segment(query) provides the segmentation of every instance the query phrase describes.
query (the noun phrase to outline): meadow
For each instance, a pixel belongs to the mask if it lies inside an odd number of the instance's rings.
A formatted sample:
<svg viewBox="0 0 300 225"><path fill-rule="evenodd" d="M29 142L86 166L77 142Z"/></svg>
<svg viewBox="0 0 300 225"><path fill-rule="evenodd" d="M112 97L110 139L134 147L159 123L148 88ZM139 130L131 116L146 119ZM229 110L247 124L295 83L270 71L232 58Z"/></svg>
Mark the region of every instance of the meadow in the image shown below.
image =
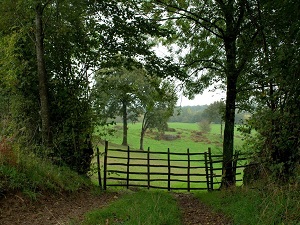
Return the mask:
<svg viewBox="0 0 300 225"><path fill-rule="evenodd" d="M171 151L180 152L186 152L187 148L189 148L191 152L205 152L209 148L211 148L214 154L222 154L222 139L220 133L221 128L220 124L211 124L211 130L209 133L205 133L201 132L199 128L197 123L168 123L169 128L174 129L173 131L167 131L164 133L178 137L173 140L158 139L158 135L157 131L153 130L154 131L148 130L144 140L144 149L150 148L153 151L166 151L169 147ZM139 145L141 128L141 123L128 124L128 143L131 149L139 149ZM122 124L116 124L114 127L115 131L114 135L106 135L101 138L108 141L112 144L122 144ZM238 131L236 125L235 136L235 149L240 150L243 143L240 132Z"/></svg>

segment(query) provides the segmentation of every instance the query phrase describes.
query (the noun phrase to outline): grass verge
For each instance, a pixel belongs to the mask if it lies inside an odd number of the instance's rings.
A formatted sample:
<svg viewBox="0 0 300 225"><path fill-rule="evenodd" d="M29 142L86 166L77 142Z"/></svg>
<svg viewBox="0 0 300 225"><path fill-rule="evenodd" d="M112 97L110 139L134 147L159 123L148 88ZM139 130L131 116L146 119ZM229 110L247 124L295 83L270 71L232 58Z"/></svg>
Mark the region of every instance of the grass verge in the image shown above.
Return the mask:
<svg viewBox="0 0 300 225"><path fill-rule="evenodd" d="M177 206L176 202L170 194L166 192L140 191L139 192L126 194L126 195L118 200L107 207L90 212L85 215L85 219L82 225L110 224L111 225L117 224L132 225L137 225L141 224L148 225L172 225L181 224L180 212Z"/></svg>
<svg viewBox="0 0 300 225"><path fill-rule="evenodd" d="M267 225L281 224L288 225L300 225L300 192L299 188L290 186L288 187L279 187L275 185L271 185L263 188L254 188L240 187L225 191L206 193L198 193L196 194L201 200L210 205L218 211L221 211L233 219L235 225L258 225L262 224Z"/></svg>
<svg viewBox="0 0 300 225"><path fill-rule="evenodd" d="M61 167L51 164L48 160L44 160L39 158L32 154L21 154L19 153L13 163L9 162L2 156L0 163L0 196L5 194L9 192L13 192L20 191L29 197L35 199L39 193L44 192L50 192L54 193L65 192L74 192L85 186L89 185L91 183L88 178L79 175L67 167Z"/></svg>

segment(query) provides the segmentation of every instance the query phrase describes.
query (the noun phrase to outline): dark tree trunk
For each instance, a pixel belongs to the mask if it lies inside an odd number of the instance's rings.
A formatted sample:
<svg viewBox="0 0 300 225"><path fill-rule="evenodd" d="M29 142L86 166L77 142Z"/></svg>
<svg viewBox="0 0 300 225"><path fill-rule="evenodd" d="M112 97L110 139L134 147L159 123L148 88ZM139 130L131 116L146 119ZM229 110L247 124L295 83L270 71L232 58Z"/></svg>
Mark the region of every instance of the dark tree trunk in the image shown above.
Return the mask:
<svg viewBox="0 0 300 225"><path fill-rule="evenodd" d="M48 80L45 63L44 48L44 42L43 23L42 19L43 11L43 6L39 2L36 7L36 19L35 23L36 27L35 35L36 43L36 49L37 65L39 84L39 93L41 108L42 133L42 141L44 146L51 146L52 142L51 126L50 115L49 103L48 90Z"/></svg>
<svg viewBox="0 0 300 225"><path fill-rule="evenodd" d="M235 111L236 89L236 80L237 80L234 76L232 79L228 78L227 85L226 103L225 124L224 132L223 151L223 174L222 187L227 187L233 185L234 185L234 179L235 181L233 170L232 163L234 147L234 131Z"/></svg>
<svg viewBox="0 0 300 225"><path fill-rule="evenodd" d="M127 119L128 119L127 116L127 107L126 102L123 102L122 105L123 121L123 138L122 145L124 146L128 146L127 135L128 128Z"/></svg>
<svg viewBox="0 0 300 225"><path fill-rule="evenodd" d="M237 59L236 50L237 31L234 23L233 14L232 10L227 10L226 20L227 30L224 39L224 43L226 54L226 68L227 86L226 99L225 122L224 134L223 149L223 177L221 187L226 187L231 186L235 184L235 179L233 170L233 166L232 159L233 161L234 141L234 133L235 111L235 106L237 91L237 79L239 75L239 70L238 72L236 63ZM230 4L228 9L231 9Z"/></svg>

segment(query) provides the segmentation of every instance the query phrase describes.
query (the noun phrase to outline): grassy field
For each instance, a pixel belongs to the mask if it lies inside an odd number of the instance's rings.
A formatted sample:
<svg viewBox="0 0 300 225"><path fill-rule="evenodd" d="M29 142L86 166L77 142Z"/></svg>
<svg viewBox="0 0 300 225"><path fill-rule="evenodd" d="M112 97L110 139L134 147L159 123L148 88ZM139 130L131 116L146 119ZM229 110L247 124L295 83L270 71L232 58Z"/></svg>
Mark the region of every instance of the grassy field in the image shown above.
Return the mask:
<svg viewBox="0 0 300 225"><path fill-rule="evenodd" d="M222 139L220 135L220 125L216 124L211 124L211 131L208 133L204 133L200 131L198 125L195 123L169 123L170 131L164 133L172 137L176 137L175 140L165 140L157 131L148 131L145 137L144 144L144 149L150 148L150 151L157 152L167 152L168 148L170 148L170 152L177 153L186 153L188 148L193 153L205 153L210 147L213 154L222 154ZM138 150L139 146L141 123L137 123L135 124L129 124L128 131L128 142L131 150ZM114 136L108 136L104 137L109 141L109 148L126 149L128 147L119 145L122 141L122 124L118 124L114 126L116 131ZM145 164L142 166L131 168L131 171L139 172L143 173L147 172L146 161L147 156L146 151L141 151L130 156L140 160L131 160L131 163L140 164ZM204 183L191 183L192 188L206 188L205 179L207 178L200 176L191 177L191 180L200 181ZM159 162L162 167L151 168L151 172L163 172L167 173L166 162ZM188 183L172 181L171 186L175 188L186 188ZM238 131L236 131L235 143L237 143L236 148L242 144L242 140ZM117 152L117 153L110 151L108 156L126 157L126 153ZM116 170L126 171L126 167L121 166L109 166L109 169ZM167 182L163 181L156 181L150 184L157 186L167 186ZM126 163L126 160L118 159L109 159L108 163ZM191 173L202 174L206 172L204 168L191 170ZM175 168L171 170L174 173L187 173L187 169L179 169ZM136 179L145 179L147 175L132 175L131 178ZM110 177L125 178L125 174L118 173L120 174L110 174ZM192 162L190 166L205 166L204 162ZM181 159L187 159L187 156L176 156L171 156L172 160ZM187 166L187 162L176 162L175 166ZM158 175L150 177L153 179L162 179L167 178ZM154 158L166 159L166 155L155 155ZM204 155L190 159L200 160L204 160ZM104 152L104 148L103 143L98 145L102 153ZM187 179L186 175L179 177L174 177L174 179ZM221 168L221 163L214 164L214 168ZM220 182L220 178L215 177L214 182ZM220 175L222 171L215 171L216 174ZM146 185L146 182L138 182L141 184ZM220 186L215 184L214 188L218 188ZM153 164L157 163L157 160L150 163ZM241 179L242 175L240 175L236 178ZM116 183L113 181L109 181L109 183ZM237 171L242 173L242 170Z"/></svg>
<svg viewBox="0 0 300 225"><path fill-rule="evenodd" d="M198 125L195 123L168 123L169 127L176 130L172 132L166 132L166 134L172 135L178 138L172 141L163 139L157 140L158 133L154 132L148 131L145 138L144 143L144 149L150 148L151 150L158 151L166 151L169 147L171 151L180 152L185 152L189 148L191 152L205 152L210 147L213 153L218 154L222 154L222 139L220 135L220 124L212 124L210 132L206 134L200 131ZM136 123L134 124L129 124L128 129L128 143L131 149L139 149L140 134L141 128L141 123ZM116 124L115 127L116 131L114 136L106 136L103 138L107 140L111 143L118 144L122 144L122 124ZM235 134L235 149L240 149L242 144L242 140L239 132L236 129Z"/></svg>

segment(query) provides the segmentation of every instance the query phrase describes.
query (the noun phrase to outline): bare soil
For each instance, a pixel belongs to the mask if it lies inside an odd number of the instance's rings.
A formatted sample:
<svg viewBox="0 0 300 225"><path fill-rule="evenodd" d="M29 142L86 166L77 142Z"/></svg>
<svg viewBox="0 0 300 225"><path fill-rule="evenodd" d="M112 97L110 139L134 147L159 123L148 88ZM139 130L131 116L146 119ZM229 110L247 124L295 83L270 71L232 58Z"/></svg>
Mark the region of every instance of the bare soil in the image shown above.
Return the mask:
<svg viewBox="0 0 300 225"><path fill-rule="evenodd" d="M88 191L82 191L70 195L66 194L58 196L56 195L44 195L40 197L35 201L30 200L22 195L21 193L11 194L0 198L0 225L54 225L69 224L71 220L75 224L82 220L85 213L93 209L104 207L111 202L119 198L120 194L118 193L106 192L96 195ZM183 225L196 225L213 224L220 225L231 224L229 219L220 214L214 212L207 206L201 202L191 194L175 193L172 195L174 195L182 212L183 217L182 219Z"/></svg>
<svg viewBox="0 0 300 225"><path fill-rule="evenodd" d="M44 195L40 197L35 201L30 200L19 193L6 196L0 199L0 225L52 225L69 224L70 221L74 220L78 221L82 220L85 213L93 209L104 207L110 202L118 198L118 194L114 193L106 192L100 195L93 194L91 191L82 191L70 195L66 194L58 196L56 195Z"/></svg>
<svg viewBox="0 0 300 225"><path fill-rule="evenodd" d="M179 193L174 194L174 195L177 200L179 206L181 210L183 216L182 221L183 225L228 225L232 224L231 220L223 215L223 214L216 212L215 212L208 206L202 202L197 198L191 194Z"/></svg>

